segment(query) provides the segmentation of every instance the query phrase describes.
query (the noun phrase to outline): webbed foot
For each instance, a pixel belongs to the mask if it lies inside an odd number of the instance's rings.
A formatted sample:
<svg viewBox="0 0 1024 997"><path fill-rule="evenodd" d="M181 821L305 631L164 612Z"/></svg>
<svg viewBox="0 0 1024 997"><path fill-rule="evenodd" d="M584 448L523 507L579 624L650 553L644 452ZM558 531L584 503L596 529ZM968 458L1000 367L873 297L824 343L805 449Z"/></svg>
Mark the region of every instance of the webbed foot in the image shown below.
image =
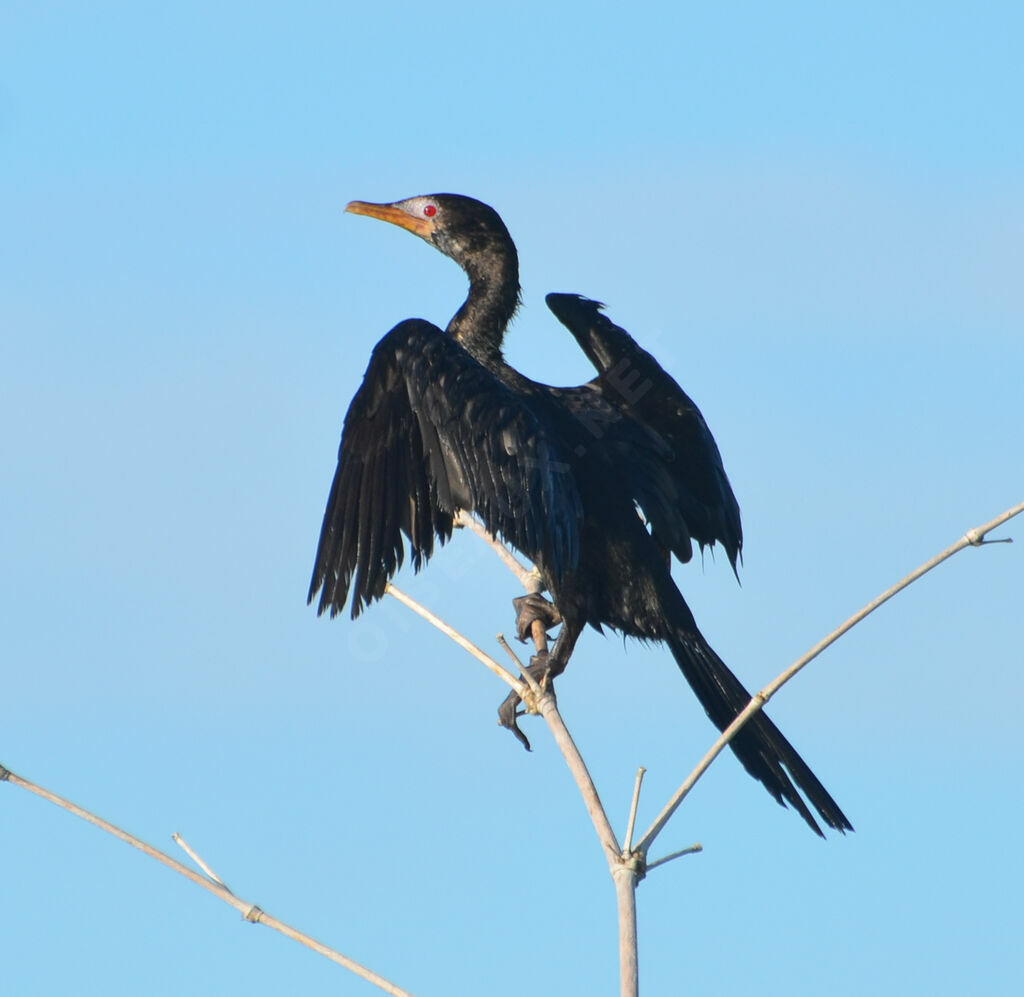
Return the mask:
<svg viewBox="0 0 1024 997"><path fill-rule="evenodd" d="M532 593L513 599L513 606L516 611L516 636L522 642L526 642L531 635L532 626L534 622L540 622L545 630L562 623L562 617L557 607L539 593Z"/></svg>
<svg viewBox="0 0 1024 997"><path fill-rule="evenodd" d="M506 698L498 708L498 721L500 725L510 730L527 751L531 750L530 742L518 725L518 718L525 715L529 711L517 709L522 701L520 696L513 691ZM551 686L551 681L549 656L546 651L533 656L529 665L525 671L535 680L542 690L547 691Z"/></svg>

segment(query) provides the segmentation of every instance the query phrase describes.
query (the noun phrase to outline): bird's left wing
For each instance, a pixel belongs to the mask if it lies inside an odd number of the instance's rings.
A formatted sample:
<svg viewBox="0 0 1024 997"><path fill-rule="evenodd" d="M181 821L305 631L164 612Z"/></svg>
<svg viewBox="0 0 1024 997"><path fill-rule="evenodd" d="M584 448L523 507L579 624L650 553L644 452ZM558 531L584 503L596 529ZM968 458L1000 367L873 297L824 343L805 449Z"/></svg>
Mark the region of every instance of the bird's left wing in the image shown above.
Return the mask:
<svg viewBox="0 0 1024 997"><path fill-rule="evenodd" d="M383 596L387 582L402 563L406 538L416 570L433 554L435 537L443 544L451 535L453 514L460 508L476 514L493 535L498 535L557 578L577 564L581 506L573 475L526 399L515 393L434 325L421 320L408 320L395 327L375 347L362 383L346 415L336 471L324 517L309 594L309 602L320 592L318 611L340 612L351 589L353 618L368 603Z"/></svg>
<svg viewBox="0 0 1024 997"><path fill-rule="evenodd" d="M546 295L546 303L559 320L570 330L599 373L594 384L611 404L659 435L672 451L664 465L676 488L676 513L682 520L674 524L660 516L665 525L663 540L684 561L689 560L690 535L702 546L721 543L735 571L742 544L742 531L739 507L725 471L718 447L698 407L652 355L642 348L627 331L611 322L602 312L603 304L576 294L556 293ZM659 519L657 507L638 492L637 499L654 521ZM672 537L684 538L681 545L673 544Z"/></svg>

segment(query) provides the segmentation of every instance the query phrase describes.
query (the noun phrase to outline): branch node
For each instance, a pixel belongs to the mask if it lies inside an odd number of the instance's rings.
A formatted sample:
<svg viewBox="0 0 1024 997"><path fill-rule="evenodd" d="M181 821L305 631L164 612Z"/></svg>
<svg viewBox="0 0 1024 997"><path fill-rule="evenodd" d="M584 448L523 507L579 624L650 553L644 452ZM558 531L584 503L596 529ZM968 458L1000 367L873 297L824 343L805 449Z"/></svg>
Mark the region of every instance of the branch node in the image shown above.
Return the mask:
<svg viewBox="0 0 1024 997"><path fill-rule="evenodd" d="M546 676L539 684L527 671L523 674L528 677L531 686L521 698L526 713L533 715L543 715L543 701L550 697L551 701L555 701L553 688Z"/></svg>
<svg viewBox="0 0 1024 997"><path fill-rule="evenodd" d="M256 924L260 922L264 915L264 911L259 906L254 904L249 909L243 916L244 920Z"/></svg>
<svg viewBox="0 0 1024 997"><path fill-rule="evenodd" d="M965 533L965 538L968 544L972 546L978 547L986 545L1001 543L1013 543L1013 538L1009 537L994 539L987 539L984 528L973 528Z"/></svg>
<svg viewBox="0 0 1024 997"><path fill-rule="evenodd" d="M618 877L629 875L637 885L646 877L648 867L645 854L642 850L630 851L624 851L616 857L613 876Z"/></svg>
<svg viewBox="0 0 1024 997"><path fill-rule="evenodd" d="M0 763L0 781L8 781L12 773L4 766Z"/></svg>

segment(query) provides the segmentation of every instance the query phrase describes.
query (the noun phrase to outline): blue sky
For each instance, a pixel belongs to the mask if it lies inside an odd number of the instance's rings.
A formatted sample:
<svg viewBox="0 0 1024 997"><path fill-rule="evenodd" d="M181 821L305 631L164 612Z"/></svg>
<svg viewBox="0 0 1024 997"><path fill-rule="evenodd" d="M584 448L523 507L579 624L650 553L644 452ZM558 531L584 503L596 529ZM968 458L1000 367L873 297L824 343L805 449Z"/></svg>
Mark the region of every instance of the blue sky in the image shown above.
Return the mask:
<svg viewBox="0 0 1024 997"><path fill-rule="evenodd" d="M750 685L761 685L860 605L959 535L1024 497L1024 280L1022 9L1009 4L656 4L565 6L259 4L95 4L24 4L5 16L0 41L0 417L3 643L0 762L170 850L179 830L238 892L419 994L615 991L614 896L582 807L540 727L528 756L493 725L503 688L398 605L379 604L357 622L318 620L303 602L343 416L376 339L407 315L445 323L466 289L457 267L397 229L342 214L344 203L450 190L482 197L501 211L520 249L525 300L506 353L531 376L557 384L586 379L586 361L542 303L547 290L575 290L601 299L696 398L716 435L745 517L742 588L719 558L675 571L709 641ZM857 834L820 843L725 757L699 786L662 840L667 851L700 839L706 852L652 873L638 894L644 993L1019 994L1021 763L1021 543L963 552L844 639L772 703L771 712L853 820ZM184 881L10 786L0 792L0 910L5 986L12 994L371 993L369 986L237 916ZM560 702L621 834L636 765L649 768L640 817L650 819L713 737L667 652L587 634L560 686ZM514 580L471 537L460 537L419 575L398 581L483 645L510 626Z"/></svg>

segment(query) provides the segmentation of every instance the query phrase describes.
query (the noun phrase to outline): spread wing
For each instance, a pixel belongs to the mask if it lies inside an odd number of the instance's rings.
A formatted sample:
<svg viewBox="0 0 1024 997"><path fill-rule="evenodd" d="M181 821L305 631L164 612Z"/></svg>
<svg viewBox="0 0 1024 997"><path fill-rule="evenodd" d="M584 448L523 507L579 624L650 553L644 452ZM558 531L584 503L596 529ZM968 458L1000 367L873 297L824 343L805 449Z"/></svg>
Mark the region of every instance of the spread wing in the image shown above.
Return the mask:
<svg viewBox="0 0 1024 997"><path fill-rule="evenodd" d="M727 477L717 445L696 404L650 354L637 344L628 332L612 323L601 311L604 305L575 294L548 294L545 301L559 320L571 331L599 374L592 383L615 408L651 429L667 444L668 456L659 457L675 485L674 512L668 513L663 502L653 503L644 479L633 482L634 495L651 524L654 532L683 561L690 560L690 535L702 546L722 543L734 570L743 545L739 506Z"/></svg>
<svg viewBox="0 0 1024 997"><path fill-rule="evenodd" d="M353 619L366 604L384 595L386 584L402 563L407 540L414 568L418 570L434 552L435 540L443 544L451 536L455 511L461 509L477 514L492 535L498 535L558 579L577 565L581 507L573 476L526 399L513 392L436 326L421 320L408 320L395 327L375 347L363 380L345 418L337 466L324 517L308 599L320 593L318 612L339 613L351 590Z"/></svg>

